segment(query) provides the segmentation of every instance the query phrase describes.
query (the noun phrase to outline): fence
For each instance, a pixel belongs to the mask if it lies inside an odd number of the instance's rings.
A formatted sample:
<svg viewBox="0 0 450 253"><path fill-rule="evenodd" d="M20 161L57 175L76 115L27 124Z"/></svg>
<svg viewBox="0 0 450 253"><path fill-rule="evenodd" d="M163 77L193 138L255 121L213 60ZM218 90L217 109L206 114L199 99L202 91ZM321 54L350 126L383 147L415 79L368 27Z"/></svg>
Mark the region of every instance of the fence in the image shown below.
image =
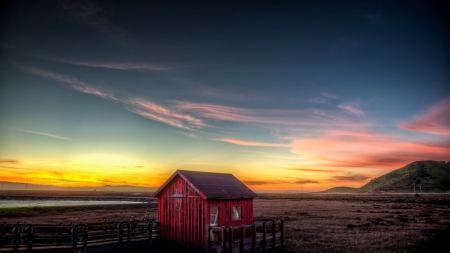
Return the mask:
<svg viewBox="0 0 450 253"><path fill-rule="evenodd" d="M257 222L250 225L244 225L236 227L207 227L207 252L236 253L265 251L269 249L273 249L279 246L284 247L284 240L285 236L284 223L284 219L275 219L271 221Z"/></svg>
<svg viewBox="0 0 450 253"><path fill-rule="evenodd" d="M121 223L107 223L83 225L77 225L73 224L69 225L35 225L19 224L11 225L4 223L0 226L0 252L56 252L54 251L63 252L92 252L124 248L139 245L147 245L151 247L154 241L158 236L159 223L155 220L148 221Z"/></svg>

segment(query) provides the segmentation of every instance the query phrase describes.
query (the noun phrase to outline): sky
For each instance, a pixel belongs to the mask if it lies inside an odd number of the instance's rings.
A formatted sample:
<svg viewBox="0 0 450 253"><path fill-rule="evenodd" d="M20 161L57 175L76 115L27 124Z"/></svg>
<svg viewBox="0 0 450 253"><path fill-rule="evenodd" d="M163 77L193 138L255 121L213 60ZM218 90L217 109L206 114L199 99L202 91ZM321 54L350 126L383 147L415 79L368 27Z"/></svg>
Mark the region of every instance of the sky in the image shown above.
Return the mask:
<svg viewBox="0 0 450 253"><path fill-rule="evenodd" d="M178 1L106 1L50 0L46 1L1 1L0 25L0 181L21 182L70 187L82 186L123 185L158 187L178 169L231 173L253 190L282 191L290 190L317 191L339 186L360 187L375 178L418 160L450 160L450 48L449 5L438 1Z"/></svg>

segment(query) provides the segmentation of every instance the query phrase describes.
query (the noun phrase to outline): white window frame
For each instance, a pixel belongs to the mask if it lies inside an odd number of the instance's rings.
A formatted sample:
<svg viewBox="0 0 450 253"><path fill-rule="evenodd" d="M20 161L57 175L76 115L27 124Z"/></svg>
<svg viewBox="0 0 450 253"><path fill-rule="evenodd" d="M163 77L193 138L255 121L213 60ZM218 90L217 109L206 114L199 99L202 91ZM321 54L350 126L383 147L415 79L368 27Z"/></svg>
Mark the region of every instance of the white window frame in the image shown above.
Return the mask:
<svg viewBox="0 0 450 253"><path fill-rule="evenodd" d="M239 220L243 219L242 218L242 206L233 206L231 210L231 217L232 221Z"/></svg>

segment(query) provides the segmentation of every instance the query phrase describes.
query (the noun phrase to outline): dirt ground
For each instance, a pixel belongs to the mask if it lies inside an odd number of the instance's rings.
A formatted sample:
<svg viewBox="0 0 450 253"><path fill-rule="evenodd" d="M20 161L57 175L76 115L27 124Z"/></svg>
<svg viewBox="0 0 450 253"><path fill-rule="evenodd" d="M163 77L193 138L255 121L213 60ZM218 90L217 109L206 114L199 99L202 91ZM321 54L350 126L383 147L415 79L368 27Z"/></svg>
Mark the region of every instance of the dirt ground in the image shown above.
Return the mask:
<svg viewBox="0 0 450 253"><path fill-rule="evenodd" d="M450 195L382 195L378 196L341 194L331 195L305 194L286 195L280 194L268 194L254 200L254 215L256 220L270 219L282 217L286 222L286 247L284 252L446 252L438 250L440 245L449 245L446 241L450 236ZM34 224L51 223L76 224L97 223L107 221L126 222L132 217L152 216L156 215L156 204L124 205L87 207L80 208L75 207L56 210L42 210L38 208L28 213L20 213L0 215L0 222L14 223L18 221L22 223Z"/></svg>

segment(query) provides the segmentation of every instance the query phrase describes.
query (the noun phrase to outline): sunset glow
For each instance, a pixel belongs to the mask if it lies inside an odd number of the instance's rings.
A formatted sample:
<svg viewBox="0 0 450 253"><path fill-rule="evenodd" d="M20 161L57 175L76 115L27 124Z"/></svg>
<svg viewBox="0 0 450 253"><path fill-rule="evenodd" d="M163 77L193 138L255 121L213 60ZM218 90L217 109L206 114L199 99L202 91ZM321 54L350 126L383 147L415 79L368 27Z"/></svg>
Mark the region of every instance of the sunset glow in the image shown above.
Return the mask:
<svg viewBox="0 0 450 253"><path fill-rule="evenodd" d="M222 7L206 1L201 8L180 2L175 9L169 4L140 3L135 5L118 1L104 2L58 1L45 6L32 1L4 6L5 27L0 40L0 181L70 187L113 185L159 187L176 169L232 173L252 189L260 191L319 191L335 186L360 187L374 178L418 160L450 160L450 108L449 33L435 4L394 2L390 5L359 2L342 4L328 3L262 3L257 6L250 3L226 3Z"/></svg>

